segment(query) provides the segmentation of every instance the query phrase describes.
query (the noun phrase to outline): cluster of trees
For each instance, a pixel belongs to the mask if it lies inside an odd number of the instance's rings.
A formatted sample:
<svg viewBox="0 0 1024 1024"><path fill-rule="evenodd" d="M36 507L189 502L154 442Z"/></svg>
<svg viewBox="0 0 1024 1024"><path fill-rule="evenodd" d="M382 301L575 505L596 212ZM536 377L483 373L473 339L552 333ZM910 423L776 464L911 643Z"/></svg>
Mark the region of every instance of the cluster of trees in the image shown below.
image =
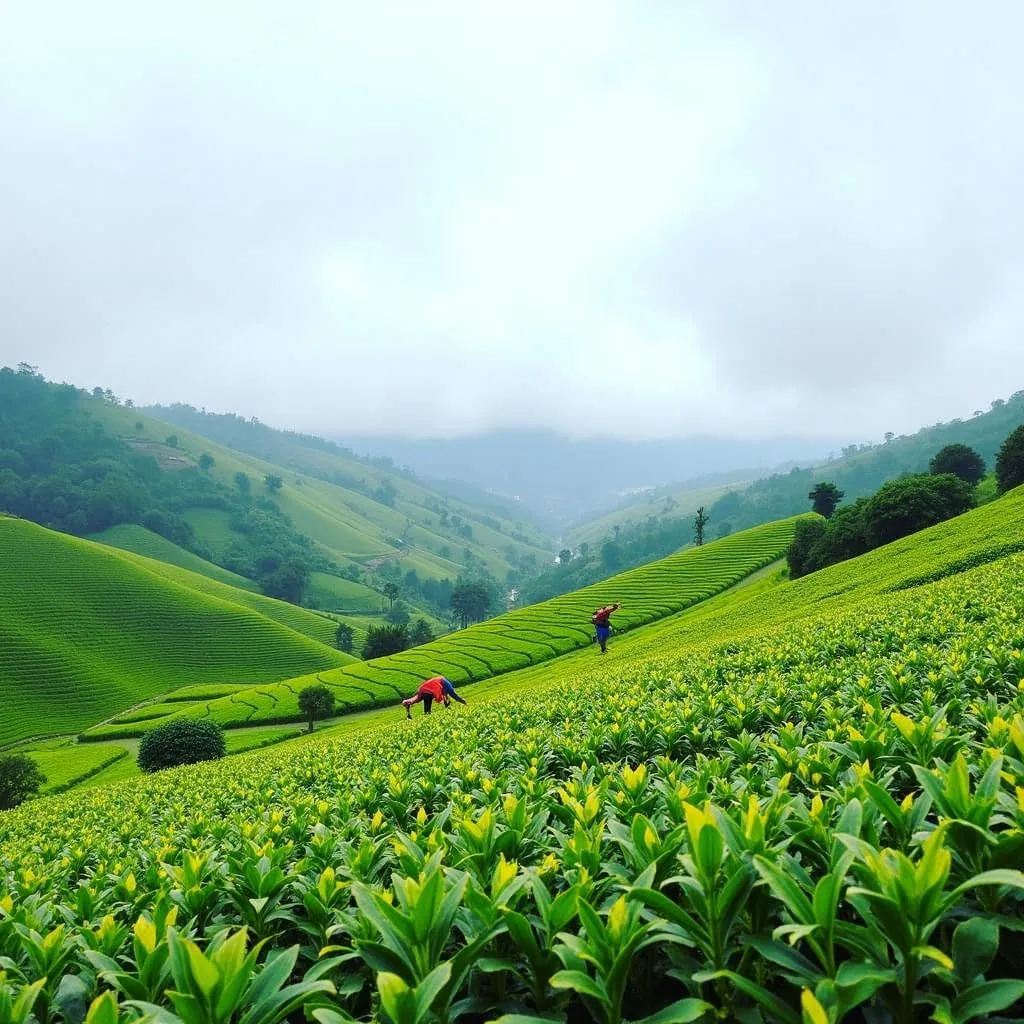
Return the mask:
<svg viewBox="0 0 1024 1024"><path fill-rule="evenodd" d="M818 482L808 494L813 510L824 518L799 522L787 559L791 578L796 578L856 556L967 511L976 504L976 486L985 477L985 461L977 451L961 443L954 443L940 450L931 460L929 473L903 476L884 485L869 497L860 498L850 505L839 507L845 493L832 481ZM996 457L997 486L1001 493L1024 482L1024 429L1022 425L1006 438Z"/></svg>
<svg viewBox="0 0 1024 1024"><path fill-rule="evenodd" d="M49 383L31 367L23 364L16 370L0 368L0 510L64 532L86 537L125 522L140 525L201 556L257 581L265 594L300 603L312 570L333 568L268 497L253 493L252 480L244 473L237 474L232 489L210 475L215 459L205 452L195 466L165 470L152 455L136 449L107 430L95 414L95 401L116 401L101 390L99 399L70 385ZM196 507L227 511L233 539L225 551L214 553L198 539L185 514ZM269 475L263 480L266 490L273 493L282 485L279 477ZM172 434L163 443L176 448L178 438Z"/></svg>
<svg viewBox="0 0 1024 1024"><path fill-rule="evenodd" d="M411 624L388 624L370 627L363 647L362 656L365 661L396 653L429 642L435 638L427 620L421 617Z"/></svg>
<svg viewBox="0 0 1024 1024"><path fill-rule="evenodd" d="M984 460L992 460L1007 434L1024 422L1024 391L1018 391L1008 399L993 401L988 412L977 411L972 419L933 425L908 436L886 435L883 444L846 447L829 468L828 477L852 500L871 495L885 482L906 474L921 474L939 451L956 444L971 448ZM805 508L806 495L821 474L821 468L795 468L786 473L774 475L758 481L743 489L725 494L711 506L710 513L716 523L729 523L737 530L797 514Z"/></svg>

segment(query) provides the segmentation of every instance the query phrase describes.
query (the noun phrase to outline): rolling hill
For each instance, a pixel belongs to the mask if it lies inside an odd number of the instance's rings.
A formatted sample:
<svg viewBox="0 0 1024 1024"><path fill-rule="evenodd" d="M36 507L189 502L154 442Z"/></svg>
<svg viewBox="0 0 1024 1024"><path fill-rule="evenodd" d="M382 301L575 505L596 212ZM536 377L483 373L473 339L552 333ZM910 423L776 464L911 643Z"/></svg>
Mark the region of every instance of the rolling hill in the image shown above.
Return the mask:
<svg viewBox="0 0 1024 1024"><path fill-rule="evenodd" d="M208 717L228 727L300 720L296 699L300 688L319 681L331 687L341 708L350 710L391 702L411 693L422 679L442 672L455 683L472 682L552 659L590 643L593 631L588 620L595 607L613 600L624 602L614 621L618 630L628 630L674 613L722 591L781 556L789 544L797 519L757 528L702 547L688 550L550 601L511 612L445 636L433 642L388 657L350 665L334 671L319 671L272 685L206 699L194 697L178 709L170 705L144 720L122 716L88 731L85 738L95 740L137 735L176 715Z"/></svg>
<svg viewBox="0 0 1024 1024"><path fill-rule="evenodd" d="M0 718L0 745L35 735L76 732L145 700L190 683L269 682L300 673L338 667L354 659L291 627L331 629L331 622L302 609L253 594L167 564L55 532L26 521L0 515L0 546L5 560L0 579L0 700L6 713Z"/></svg>

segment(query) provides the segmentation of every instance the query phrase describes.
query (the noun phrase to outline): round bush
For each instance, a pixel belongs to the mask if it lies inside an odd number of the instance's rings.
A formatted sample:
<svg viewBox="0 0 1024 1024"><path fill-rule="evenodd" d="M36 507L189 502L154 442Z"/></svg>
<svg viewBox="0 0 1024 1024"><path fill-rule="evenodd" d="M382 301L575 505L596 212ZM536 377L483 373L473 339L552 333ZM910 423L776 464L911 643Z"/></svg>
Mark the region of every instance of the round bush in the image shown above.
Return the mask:
<svg viewBox="0 0 1024 1024"><path fill-rule="evenodd" d="M139 767L146 772L153 772L174 766L218 759L224 756L226 749L223 729L213 722L179 719L158 727L144 735L140 744L137 760Z"/></svg>

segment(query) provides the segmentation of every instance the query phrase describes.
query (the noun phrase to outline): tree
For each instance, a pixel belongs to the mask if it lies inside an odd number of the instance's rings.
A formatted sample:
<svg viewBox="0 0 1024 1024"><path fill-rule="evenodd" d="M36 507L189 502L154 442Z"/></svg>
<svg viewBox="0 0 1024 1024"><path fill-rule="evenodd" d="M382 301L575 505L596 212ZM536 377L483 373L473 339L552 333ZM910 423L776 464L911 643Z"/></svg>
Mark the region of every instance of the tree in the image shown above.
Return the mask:
<svg viewBox="0 0 1024 1024"><path fill-rule="evenodd" d="M300 604L310 580L310 571L307 565L295 557L283 560L275 555L263 560L257 577L263 594L296 604Z"/></svg>
<svg viewBox="0 0 1024 1024"><path fill-rule="evenodd" d="M239 471L234 476L234 482L239 491L244 495L249 495L251 491L251 481L249 477L245 472Z"/></svg>
<svg viewBox="0 0 1024 1024"><path fill-rule="evenodd" d="M622 564L623 555L621 546L614 540L606 540L602 545L600 555L602 569L609 575L613 574L618 571Z"/></svg>
<svg viewBox="0 0 1024 1024"><path fill-rule="evenodd" d="M351 626L343 622L339 622L336 629L335 644L338 650L348 653L352 653L354 649L354 634Z"/></svg>
<svg viewBox="0 0 1024 1024"><path fill-rule="evenodd" d="M695 542L697 546L702 546L704 542L704 530L710 518L704 506L698 508L694 521L694 530Z"/></svg>
<svg viewBox="0 0 1024 1024"><path fill-rule="evenodd" d="M409 623L411 616L405 603L400 600L395 602L387 612L385 617L388 622L395 624L402 624L406 625Z"/></svg>
<svg viewBox="0 0 1024 1024"><path fill-rule="evenodd" d="M864 533L870 548L878 547L960 514L974 506L975 500L972 486L952 474L932 475L923 474L901 478L883 485L864 505Z"/></svg>
<svg viewBox="0 0 1024 1024"><path fill-rule="evenodd" d="M178 439L177 435L171 435L167 436L166 441L167 446L174 448L178 448Z"/></svg>
<svg viewBox="0 0 1024 1024"><path fill-rule="evenodd" d="M401 589L398 583L391 581L383 583L382 592L389 602L389 608L394 607L395 601L401 596Z"/></svg>
<svg viewBox="0 0 1024 1024"><path fill-rule="evenodd" d="M264 478L264 483L268 491L272 493L277 493L281 489L283 482L281 476L274 474L267 474Z"/></svg>
<svg viewBox="0 0 1024 1024"><path fill-rule="evenodd" d="M433 640L434 636L430 626L425 618L419 616L413 624L409 635L412 646L418 646L429 642Z"/></svg>
<svg viewBox="0 0 1024 1024"><path fill-rule="evenodd" d="M397 653L408 648L409 644L409 638L408 627L404 624L396 625L370 626L363 649L363 658L368 660Z"/></svg>
<svg viewBox="0 0 1024 1024"><path fill-rule="evenodd" d="M723 538L731 534L733 528L731 523L727 522L721 522L716 529L716 537L719 539Z"/></svg>
<svg viewBox="0 0 1024 1024"><path fill-rule="evenodd" d="M220 726L210 721L183 718L173 720L146 733L140 743L137 759L140 769L148 773L179 765L215 760L223 757L226 751L224 733Z"/></svg>
<svg viewBox="0 0 1024 1024"><path fill-rule="evenodd" d="M450 599L450 605L464 629L471 621L481 621L486 617L491 601L487 587L481 582L458 583L453 590Z"/></svg>
<svg viewBox="0 0 1024 1024"><path fill-rule="evenodd" d="M317 719L329 718L333 714L335 706L335 697L333 692L326 686L318 684L305 687L299 692L298 699L299 708L306 717L308 722L308 732L312 733L314 729L314 724Z"/></svg>
<svg viewBox="0 0 1024 1024"><path fill-rule="evenodd" d="M46 783L46 778L34 760L25 754L11 754L0 758L0 810L8 810L18 806L26 800L37 795L38 791Z"/></svg>
<svg viewBox="0 0 1024 1024"><path fill-rule="evenodd" d="M787 562L791 579L796 579L816 569L810 554L826 533L826 521L820 519L802 519L797 522L792 542L787 552Z"/></svg>
<svg viewBox="0 0 1024 1024"><path fill-rule="evenodd" d="M832 481L822 481L815 484L814 488L808 493L808 498L812 503L812 510L827 519L831 519L837 506L844 496L844 492L840 490Z"/></svg>
<svg viewBox="0 0 1024 1024"><path fill-rule="evenodd" d="M567 566L571 560L572 556L571 549L565 548L560 550L558 556L559 565L563 567Z"/></svg>
<svg viewBox="0 0 1024 1024"><path fill-rule="evenodd" d="M929 470L933 475L952 474L971 485L976 485L985 475L985 462L977 451L964 444L954 443L944 447L933 457L929 464Z"/></svg>
<svg viewBox="0 0 1024 1024"><path fill-rule="evenodd" d="M995 468L998 490L1002 494L1024 483L1024 425L1021 425L1007 436L997 454Z"/></svg>
<svg viewBox="0 0 1024 1024"><path fill-rule="evenodd" d="M208 473L213 466L215 462L214 458L209 453L203 452L200 457L198 463L200 468L204 473Z"/></svg>

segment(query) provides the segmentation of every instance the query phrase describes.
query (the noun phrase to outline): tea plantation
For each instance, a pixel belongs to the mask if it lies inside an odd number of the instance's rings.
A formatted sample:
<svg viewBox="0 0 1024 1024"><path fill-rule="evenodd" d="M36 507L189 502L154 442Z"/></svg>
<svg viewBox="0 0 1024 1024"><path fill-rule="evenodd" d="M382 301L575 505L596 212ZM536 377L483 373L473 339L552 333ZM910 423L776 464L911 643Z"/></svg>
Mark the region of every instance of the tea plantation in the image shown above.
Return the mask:
<svg viewBox="0 0 1024 1024"><path fill-rule="evenodd" d="M624 606L614 619L617 628L629 629L669 615L726 589L783 554L795 529L796 518L749 530L699 548L690 549L578 591L492 619L399 654L326 672L320 671L273 685L241 691L176 710L178 714L212 718L226 727L303 720L296 701L301 688L319 682L331 687L340 708L351 710L393 703L413 692L422 680L441 672L457 684L476 681L549 660L590 643L594 631L588 620L594 609L607 601L620 600ZM165 716L129 721L123 717L88 731L85 738L95 740L138 735L160 723L175 712L170 708Z"/></svg>
<svg viewBox="0 0 1024 1024"><path fill-rule="evenodd" d="M46 798L0 818L0 1020L39 1021L99 1021L242 1022L389 1020L401 1024L504 1021L771 1021L775 1022L1020 1020L1024 1004L1024 586L1024 489L989 507L795 583L728 593L662 624L619 639L614 658L580 652L468 690L472 704L383 728L352 727L342 739L323 738L100 789Z"/></svg>
<svg viewBox="0 0 1024 1024"><path fill-rule="evenodd" d="M76 732L147 699L187 684L206 682L261 682L342 665L352 659L276 619L308 627L302 615L334 629L330 620L162 563L50 531L26 521L0 516L0 550L4 551L0 581L0 745L31 736Z"/></svg>

